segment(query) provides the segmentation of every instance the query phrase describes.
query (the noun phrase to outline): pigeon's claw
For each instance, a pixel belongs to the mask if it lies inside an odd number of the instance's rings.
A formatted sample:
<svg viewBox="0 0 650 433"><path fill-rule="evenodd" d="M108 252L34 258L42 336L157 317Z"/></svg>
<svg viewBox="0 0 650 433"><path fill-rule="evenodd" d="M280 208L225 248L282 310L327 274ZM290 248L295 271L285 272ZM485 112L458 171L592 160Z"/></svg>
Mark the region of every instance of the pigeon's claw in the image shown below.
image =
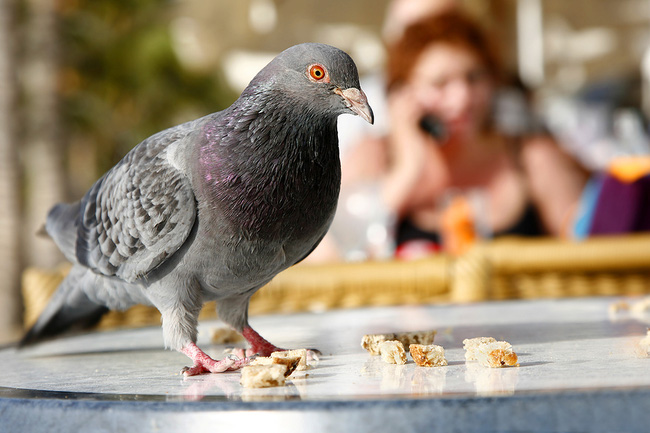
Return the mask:
<svg viewBox="0 0 650 433"><path fill-rule="evenodd" d="M313 348L309 349L307 349L306 354L307 359L306 360L308 364L313 362L316 363L319 361L321 356L322 356L322 352L320 350Z"/></svg>
<svg viewBox="0 0 650 433"><path fill-rule="evenodd" d="M185 376L191 376L209 373L219 373L227 371L231 371L240 369L248 363L248 359L239 359L235 357L227 357L219 361L215 360L206 354L194 343L190 343L180 351L192 359L194 363L192 367L184 367L181 373Z"/></svg>
<svg viewBox="0 0 650 433"><path fill-rule="evenodd" d="M245 348L233 347L229 347L224 349L224 353L231 356L242 359L246 358L252 360L263 355L261 355L256 351L260 349ZM287 350L286 349L276 348L278 349L272 352Z"/></svg>

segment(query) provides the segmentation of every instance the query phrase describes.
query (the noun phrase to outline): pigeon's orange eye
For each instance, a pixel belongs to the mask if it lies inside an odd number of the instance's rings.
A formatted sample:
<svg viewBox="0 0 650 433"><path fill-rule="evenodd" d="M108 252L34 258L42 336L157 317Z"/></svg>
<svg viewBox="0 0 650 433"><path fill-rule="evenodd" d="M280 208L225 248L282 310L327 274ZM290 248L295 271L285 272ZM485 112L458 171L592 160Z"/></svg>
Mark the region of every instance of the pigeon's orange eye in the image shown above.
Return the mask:
<svg viewBox="0 0 650 433"><path fill-rule="evenodd" d="M320 81L324 79L327 75L325 69L321 65L315 64L310 66L309 70L309 74L311 78L315 81Z"/></svg>

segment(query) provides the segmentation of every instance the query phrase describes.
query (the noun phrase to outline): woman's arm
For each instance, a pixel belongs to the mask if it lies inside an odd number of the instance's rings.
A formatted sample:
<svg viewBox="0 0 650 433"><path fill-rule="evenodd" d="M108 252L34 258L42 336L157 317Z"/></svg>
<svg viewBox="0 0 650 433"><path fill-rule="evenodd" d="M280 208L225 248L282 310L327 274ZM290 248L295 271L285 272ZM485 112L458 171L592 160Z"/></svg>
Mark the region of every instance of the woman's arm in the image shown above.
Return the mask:
<svg viewBox="0 0 650 433"><path fill-rule="evenodd" d="M538 210L545 226L549 233L556 236L566 236L578 205L582 191L588 179L588 172L580 166L577 162L561 149L555 140L548 136L536 136L524 140L521 155L521 160L526 178L529 185L532 199Z"/></svg>

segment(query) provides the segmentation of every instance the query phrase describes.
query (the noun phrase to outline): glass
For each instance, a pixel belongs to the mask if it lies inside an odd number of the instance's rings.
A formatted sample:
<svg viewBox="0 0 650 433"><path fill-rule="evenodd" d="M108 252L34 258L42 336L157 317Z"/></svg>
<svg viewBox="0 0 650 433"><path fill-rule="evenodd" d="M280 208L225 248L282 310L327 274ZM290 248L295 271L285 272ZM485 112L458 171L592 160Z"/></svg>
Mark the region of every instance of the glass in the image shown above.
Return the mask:
<svg viewBox="0 0 650 433"><path fill-rule="evenodd" d="M330 232L343 258L349 261L358 261L372 259L378 260L391 258L394 253L394 235L395 217L385 205L382 198L380 185L376 182L358 183L350 188L342 190L336 214Z"/></svg>

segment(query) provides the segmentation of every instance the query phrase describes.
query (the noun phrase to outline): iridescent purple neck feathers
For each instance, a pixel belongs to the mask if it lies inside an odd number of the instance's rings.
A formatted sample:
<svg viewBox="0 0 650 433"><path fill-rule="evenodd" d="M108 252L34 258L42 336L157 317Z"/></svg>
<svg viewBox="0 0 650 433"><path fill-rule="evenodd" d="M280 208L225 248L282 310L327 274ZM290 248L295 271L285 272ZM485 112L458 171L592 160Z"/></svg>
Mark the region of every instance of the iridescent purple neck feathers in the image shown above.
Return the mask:
<svg viewBox="0 0 650 433"><path fill-rule="evenodd" d="M203 188L214 209L231 221L241 223L244 229L259 236L279 236L296 228L311 229L328 219L335 210L340 184L340 166L336 125L336 116L324 116L320 119L314 119L312 114L297 105L270 103L253 107L244 100L240 99L241 104L235 104L214 122L210 122L204 126L204 137L199 153L199 173L203 183ZM312 218L304 213L304 209L313 208L319 218Z"/></svg>

